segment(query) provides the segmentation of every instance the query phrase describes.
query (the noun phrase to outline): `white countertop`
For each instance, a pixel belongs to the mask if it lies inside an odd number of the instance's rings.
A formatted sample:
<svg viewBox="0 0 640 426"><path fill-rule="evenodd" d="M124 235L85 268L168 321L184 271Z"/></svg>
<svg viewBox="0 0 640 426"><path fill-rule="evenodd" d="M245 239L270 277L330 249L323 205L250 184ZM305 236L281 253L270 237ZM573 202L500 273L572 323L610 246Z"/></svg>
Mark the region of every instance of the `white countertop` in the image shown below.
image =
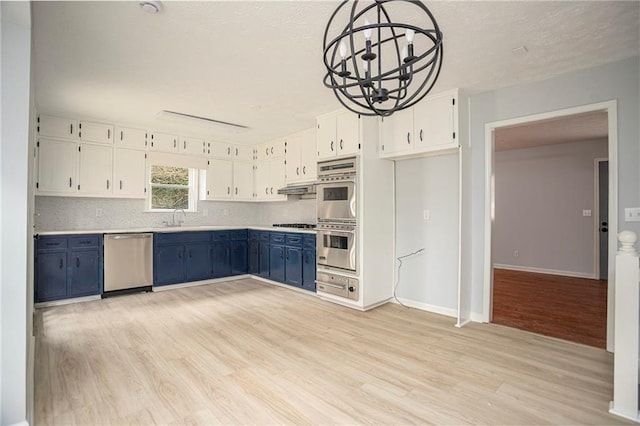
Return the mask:
<svg viewBox="0 0 640 426"><path fill-rule="evenodd" d="M45 236L46 235L66 235L89 234L143 233L162 233L175 232L198 231L232 230L241 229L246 229L285 232L291 232L311 234L316 234L315 229L308 229L290 228L267 226L237 226L233 225L225 226L205 225L201 226L159 227L139 228L105 229L67 230L36 232L37 235Z"/></svg>

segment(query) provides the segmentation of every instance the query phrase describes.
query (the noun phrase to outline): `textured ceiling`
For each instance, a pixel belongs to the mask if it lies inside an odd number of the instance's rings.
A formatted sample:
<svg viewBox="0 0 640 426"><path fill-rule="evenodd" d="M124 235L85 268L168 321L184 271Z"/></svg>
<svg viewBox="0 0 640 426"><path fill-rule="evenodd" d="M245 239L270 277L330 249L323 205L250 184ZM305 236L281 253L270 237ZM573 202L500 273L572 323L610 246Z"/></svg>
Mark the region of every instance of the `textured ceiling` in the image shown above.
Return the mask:
<svg viewBox="0 0 640 426"><path fill-rule="evenodd" d="M39 110L126 123L133 123L166 130L179 130L178 124L159 120L155 114L164 109L208 117L249 126L249 131L232 133L214 129L192 128L191 133L237 142L256 143L314 126L316 115L340 108L331 91L323 86L322 39L325 26L338 1L290 1L164 2L162 13L153 15L142 12L136 1L118 2L43 2L33 2L34 55L36 102ZM474 92L486 91L635 56L639 53L639 2L549 1L476 2L452 1L448 2L426 2L444 32L444 62L440 78L433 92L459 87ZM511 50L525 44L529 52L523 56L515 56Z"/></svg>
<svg viewBox="0 0 640 426"><path fill-rule="evenodd" d="M606 111L596 111L563 117L532 122L520 125L498 128L494 131L495 151L526 148L545 145L587 141L599 139L606 139L608 135L608 120Z"/></svg>

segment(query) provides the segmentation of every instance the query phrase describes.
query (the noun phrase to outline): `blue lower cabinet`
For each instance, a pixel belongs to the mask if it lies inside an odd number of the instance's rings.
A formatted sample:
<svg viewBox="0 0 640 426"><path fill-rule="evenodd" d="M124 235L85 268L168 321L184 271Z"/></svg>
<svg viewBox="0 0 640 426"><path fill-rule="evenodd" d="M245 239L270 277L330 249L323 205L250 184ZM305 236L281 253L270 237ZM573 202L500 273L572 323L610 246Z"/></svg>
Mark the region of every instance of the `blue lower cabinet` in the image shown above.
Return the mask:
<svg viewBox="0 0 640 426"><path fill-rule="evenodd" d="M184 245L170 245L166 246L159 246L154 249L154 285L164 285L175 284L185 282L185 272L184 249Z"/></svg>
<svg viewBox="0 0 640 426"><path fill-rule="evenodd" d="M268 242L264 242L260 241L259 244L259 260L258 258L259 267L258 276L265 278L270 278L270 270L271 266L270 257L270 245Z"/></svg>
<svg viewBox="0 0 640 426"><path fill-rule="evenodd" d="M70 297L77 297L100 294L100 288L102 272L101 265L101 253L97 250L84 250L82 251L71 251L69 260L72 271L68 291Z"/></svg>
<svg viewBox="0 0 640 426"><path fill-rule="evenodd" d="M186 282L205 280L211 278L213 273L212 252L212 248L210 243L206 242L207 243L194 243L185 245L186 255Z"/></svg>
<svg viewBox="0 0 640 426"><path fill-rule="evenodd" d="M269 252L270 275L270 279L280 282L284 282L285 276L285 250L284 246L278 245L271 245Z"/></svg>
<svg viewBox="0 0 640 426"><path fill-rule="evenodd" d="M258 275L260 270L260 262L259 255L260 243L256 240L251 240L251 238L248 242L248 274Z"/></svg>
<svg viewBox="0 0 640 426"><path fill-rule="evenodd" d="M248 244L247 240L231 240L231 275L240 275L248 273Z"/></svg>
<svg viewBox="0 0 640 426"><path fill-rule="evenodd" d="M44 302L69 298L96 295L102 294L103 261L102 252L102 234L97 234L78 235L37 236L35 240L35 257L34 294L35 302Z"/></svg>
<svg viewBox="0 0 640 426"><path fill-rule="evenodd" d="M287 284L298 287L302 287L302 278L303 274L302 267L302 248L298 247L285 247L285 277L284 282Z"/></svg>
<svg viewBox="0 0 640 426"><path fill-rule="evenodd" d="M213 256L213 277L215 278L226 277L231 275L231 246L230 241L219 241L213 243L212 258Z"/></svg>
<svg viewBox="0 0 640 426"><path fill-rule="evenodd" d="M41 302L62 299L67 297L67 250L59 252L38 253L36 259L35 284L35 302Z"/></svg>
<svg viewBox="0 0 640 426"><path fill-rule="evenodd" d="M303 289L315 292L316 290L316 254L315 250L308 249L304 248L302 252L302 287Z"/></svg>

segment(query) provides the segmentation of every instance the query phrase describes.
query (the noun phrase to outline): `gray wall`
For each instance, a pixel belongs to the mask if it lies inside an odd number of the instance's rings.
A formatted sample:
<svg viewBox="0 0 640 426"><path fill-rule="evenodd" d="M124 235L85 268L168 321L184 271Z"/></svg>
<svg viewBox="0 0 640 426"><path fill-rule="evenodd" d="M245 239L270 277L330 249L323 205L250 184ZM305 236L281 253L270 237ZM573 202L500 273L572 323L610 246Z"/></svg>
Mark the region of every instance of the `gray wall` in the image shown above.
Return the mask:
<svg viewBox="0 0 640 426"><path fill-rule="evenodd" d="M145 201L137 199L117 199L37 196L36 200L35 213L35 232L72 230L119 229L157 227L163 226L162 221L172 221L172 213L144 212ZM216 225L270 225L274 223L291 223L302 222L315 223L315 200L294 200L290 201L262 203L198 201L198 212L187 213L185 226ZM102 209L102 217L96 217L96 209ZM206 208L208 215L204 216L203 212Z"/></svg>
<svg viewBox="0 0 640 426"><path fill-rule="evenodd" d="M465 208L471 208L472 224L472 263L471 267L472 303L472 313L481 314L483 309L484 267L485 177L485 123L616 99L618 116L618 154L619 188L618 210L619 229L629 229L640 234L640 224L624 223L624 207L640 206L640 177L638 165L640 161L639 138L639 57L635 57L585 70L564 74L547 80L525 84L471 96L471 125L470 130L472 158L471 199L464 202Z"/></svg>
<svg viewBox="0 0 640 426"><path fill-rule="evenodd" d="M414 306L454 315L457 304L458 234L458 155L443 156L406 160L396 162L395 196L396 208L396 258L411 253L421 248L426 248L425 253L403 260L397 294L402 301ZM426 208L430 213L430 220L424 220L423 212Z"/></svg>
<svg viewBox="0 0 640 426"><path fill-rule="evenodd" d="M1 2L0 7L1 21L0 26L1 38L1 123L0 156L0 389L0 424L8 425L27 421L27 336L31 335L27 328L27 267L27 259L29 235L27 223L28 207L29 122L30 54L30 4L26 2Z"/></svg>
<svg viewBox="0 0 640 426"><path fill-rule="evenodd" d="M529 269L543 269L549 272L562 273L595 278L594 249L596 242L595 227L596 213L594 179L594 158L607 158L607 140L581 142L495 152L495 218L493 234L493 263ZM592 209L592 217L583 217L583 209ZM519 257L514 255L515 250L519 251Z"/></svg>

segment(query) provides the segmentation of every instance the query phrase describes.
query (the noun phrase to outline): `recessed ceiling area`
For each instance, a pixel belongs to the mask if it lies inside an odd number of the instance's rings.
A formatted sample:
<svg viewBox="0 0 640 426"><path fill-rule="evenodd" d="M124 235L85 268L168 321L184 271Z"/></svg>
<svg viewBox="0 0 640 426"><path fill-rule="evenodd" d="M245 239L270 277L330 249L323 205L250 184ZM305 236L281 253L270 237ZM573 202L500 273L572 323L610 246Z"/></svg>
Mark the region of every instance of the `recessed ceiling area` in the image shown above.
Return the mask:
<svg viewBox="0 0 640 426"><path fill-rule="evenodd" d="M137 1L59 2L33 2L33 45L36 105L39 112L143 126L158 130L177 131L238 143L255 144L313 127L317 115L341 108L333 93L323 85L322 40L326 23L339 1L164 1L159 14L144 13ZM459 88L475 93L541 79L638 55L640 2L558 1L478 2L474 1L426 2L444 34L444 60L440 77L432 93ZM163 109L248 126L247 132L227 132L213 128L191 127L161 120L156 116ZM526 45L525 54L515 56L512 50ZM410 22L413 17L396 17Z"/></svg>
<svg viewBox="0 0 640 426"><path fill-rule="evenodd" d="M497 128L494 134L495 151L529 148L539 146L606 139L608 135L608 116L606 111L595 111L550 119L531 122L519 125Z"/></svg>

